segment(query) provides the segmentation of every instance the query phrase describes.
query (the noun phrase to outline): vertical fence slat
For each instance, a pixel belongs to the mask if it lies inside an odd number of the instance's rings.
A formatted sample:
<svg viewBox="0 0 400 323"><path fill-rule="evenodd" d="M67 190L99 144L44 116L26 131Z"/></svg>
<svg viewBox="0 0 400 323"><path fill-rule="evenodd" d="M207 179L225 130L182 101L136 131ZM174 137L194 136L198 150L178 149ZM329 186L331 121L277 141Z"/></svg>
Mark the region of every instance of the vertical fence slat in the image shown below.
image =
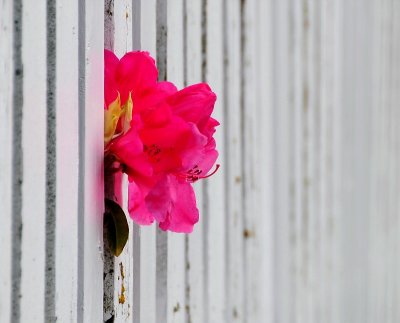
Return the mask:
<svg viewBox="0 0 400 323"><path fill-rule="evenodd" d="M321 5L321 28L320 89L320 154L319 158L320 170L320 179L319 183L320 201L319 208L320 226L319 230L320 240L320 262L319 266L320 270L319 276L320 304L320 317L316 317L317 321L324 320L328 323L335 322L334 314L337 307L335 301L334 293L336 260L334 256L333 248L336 234L333 228L334 222L333 220L336 213L334 198L334 173L336 164L334 162L334 132L336 124L334 107L337 99L337 85L335 82L337 75L336 67L338 63L336 53L339 45L335 42L338 30L337 9L337 4L333 3L325 3Z"/></svg>
<svg viewBox="0 0 400 323"><path fill-rule="evenodd" d="M224 322L226 318L226 273L227 268L226 261L226 217L227 213L226 206L226 178L228 163L227 164L225 141L226 126L225 121L225 86L224 73L225 69L224 44L225 39L223 13L224 8L222 0L214 1L203 1L206 13L206 32L206 54L207 67L206 70L206 80L217 95L217 99L213 115L221 124L217 129L215 136L219 153L218 163L222 164L220 170L204 184L207 188L205 198L207 202L207 217L200 220L204 222L204 245L205 261L204 263L206 276L204 282L205 286L204 317L206 322Z"/></svg>
<svg viewBox="0 0 400 323"><path fill-rule="evenodd" d="M22 192L22 238L21 249L22 253L21 264L22 271L21 278L21 322L39 322L44 321L45 256L46 178L46 92L46 73L47 69L46 54L46 35L47 31L46 16L46 3L36 3L24 1L22 9L22 59L24 68L23 73L23 95L22 138L23 173Z"/></svg>
<svg viewBox="0 0 400 323"><path fill-rule="evenodd" d="M244 232L243 221L243 166L242 161L244 157L242 147L243 142L242 123L243 94L242 81L242 26L241 1L225 1L226 7L224 11L225 19L225 29L226 45L225 52L226 76L225 83L226 87L225 92L225 127L226 131L225 135L226 155L225 160L230 160L226 164L226 170L227 174L226 183L226 202L227 216L226 220L227 230L226 240L227 252L227 281L226 285L227 301L227 321L232 322L244 322L244 255L243 236Z"/></svg>
<svg viewBox="0 0 400 323"><path fill-rule="evenodd" d="M185 318L185 238L184 234L171 233L167 233L167 253L168 257L167 264L167 313L166 318L168 323L177 322L184 322ZM167 1L167 79L175 84L179 89L183 87L184 79L184 57L183 52L184 48L183 37L183 0Z"/></svg>
<svg viewBox="0 0 400 323"><path fill-rule="evenodd" d="M241 9L242 19L242 57L243 117L243 155L246 156L243 160L244 210L243 234L244 248L244 260L245 264L244 275L244 316L250 321L262 321L258 317L261 307L259 295L262 287L259 280L262 274L258 271L262 269L261 262L263 258L255 256L260 252L257 249L258 242L261 237L262 223L260 220L268 215L264 209L259 209L261 200L259 200L258 191L260 187L258 180L262 174L265 165L260 164L260 157L261 147L266 146L267 142L261 144L259 141L258 131L259 127L257 121L262 118L257 112L258 105L257 86L258 81L257 74L260 70L257 58L258 51L257 46L257 29L258 21L255 15L258 9L256 1L250 1L245 2ZM267 121L265 125L267 128Z"/></svg>
<svg viewBox="0 0 400 323"><path fill-rule="evenodd" d="M260 117L257 120L260 163L262 170L258 179L259 190L258 194L260 208L265 211L265 215L259 220L262 227L259 239L258 254L262 254L261 273L260 283L262 286L258 296L262 303L258 318L253 320L255 322L260 321L268 323L276 322L275 307L274 308L275 294L275 280L273 275L275 268L275 257L274 250L276 242L274 238L275 236L275 219L276 215L274 211L273 196L275 192L273 163L274 159L273 153L274 143L273 131L274 125L274 111L277 107L274 105L273 98L275 93L274 88L273 67L274 69L273 52L271 48L273 45L273 36L274 26L271 19L264 19L273 15L273 7L274 1L260 1L255 14L258 22L257 29L258 58L261 73L258 73L258 104L256 112ZM255 259L259 255L254 255ZM253 280L258 278L251 277Z"/></svg>
<svg viewBox="0 0 400 323"><path fill-rule="evenodd" d="M133 294L140 291L133 290L135 275L140 274L134 271L134 256L137 252L138 245L134 245L134 233L137 228L129 217L127 201L128 201L128 184L127 175L122 175L122 206L126 215L128 216L129 234L129 239L123 251L120 256L115 258L114 269L114 300L115 322L130 322L137 315L138 305L133 303ZM114 25L114 52L118 57L122 57L126 52L132 50L132 0L125 0L123 1L114 1L114 9L113 13Z"/></svg>
<svg viewBox="0 0 400 323"><path fill-rule="evenodd" d="M295 322L293 307L292 288L294 281L293 263L291 259L292 255L291 247L295 242L290 229L292 225L292 218L290 213L292 206L292 197L291 178L292 168L288 156L290 152L291 133L292 129L291 124L289 105L293 99L289 92L288 84L290 77L293 77L290 70L291 66L289 63L289 43L288 39L289 29L288 19L289 11L289 2L285 0L274 4L274 13L272 16L273 24L275 28L273 39L274 43L274 104L275 109L274 116L274 171L273 184L275 188L274 200L275 228L276 232L274 236L275 242L275 254L276 268L274 272L276 298L274 304L277 322Z"/></svg>
<svg viewBox="0 0 400 323"><path fill-rule="evenodd" d="M194 186L196 195L197 205L200 215L199 221L195 226L193 232L187 236L185 249L186 271L186 285L185 289L186 306L185 310L186 314L186 321L195 323L198 322L204 322L204 278L203 235L205 219L205 211L203 197L204 182L199 181ZM202 57L202 28L201 24L202 20L202 0L184 0L183 24L184 47L183 45L184 57L184 78L185 86L201 82L202 80Z"/></svg>
<svg viewBox="0 0 400 323"><path fill-rule="evenodd" d="M273 93L272 72L271 37L271 30L272 24L268 18L272 14L270 1L248 0L242 7L242 37L243 55L242 59L243 79L243 135L244 172L243 176L244 194L244 273L245 285L244 296L244 315L246 322L274 322L273 317L272 267L273 261L272 237L273 231L272 188L272 124L273 109L272 104Z"/></svg>
<svg viewBox="0 0 400 323"><path fill-rule="evenodd" d="M139 228L130 221L130 237L124 253L114 263L114 310L116 322L222 322L374 322L378 320L393 323L399 320L400 279L395 278L399 269L398 168L400 147L398 102L400 90L398 62L399 48L399 5L395 0L342 1L337 2L236 0L123 0L114 2L112 41L119 57L134 46L158 55L160 74L180 87L203 80L209 83L218 96L214 115L222 124L216 134L222 168L213 177L195 185L201 217L192 235L160 232L155 226ZM103 243L102 238L103 188L102 184L103 138L103 54L103 1L50 1L42 3L19 0L0 2L0 146L0 200L2 204L0 246L3 261L0 271L0 321L43 322L55 314L59 322L101 322L103 318ZM53 233L52 214L54 192L56 196L56 225ZM56 140L55 170L50 169L53 162L52 140ZM126 211L127 181L124 177L124 207ZM22 239L17 238L22 218ZM54 35L56 42L56 54L52 55ZM54 4L58 16L50 16ZM51 118L55 112L57 117L54 125Z"/></svg>
<svg viewBox="0 0 400 323"><path fill-rule="evenodd" d="M2 204L2 213L0 217L0 226L3 230L0 236L0 250L2 250L2 264L0 267L0 322L8 322L11 316L11 291L12 285L11 278L12 266L12 229L12 166L12 117L13 69L13 40L12 42L13 31L12 3L9 1L3 1L0 5L0 74L2 75L0 79L0 144L3 148L0 158L0 200Z"/></svg>
<svg viewBox="0 0 400 323"><path fill-rule="evenodd" d="M104 205L103 171L102 167L104 151L103 142L104 125L103 114L98 111L103 105L103 81L104 15L104 1L86 0L80 2L79 15L80 54L79 56L81 85L80 92L80 171L79 175L80 179L80 223L81 227L79 234L80 241L78 274L81 276L78 282L80 296L77 298L83 303L79 303L78 322L101 322L103 318L103 265L102 257L103 253L103 236L102 232Z"/></svg>
<svg viewBox="0 0 400 323"><path fill-rule="evenodd" d="M398 166L400 163L400 112L398 108L398 104L400 101L400 64L397 58L400 57L400 3L397 1L392 1L393 9L392 8L393 16L392 14L393 33L392 38L393 48L391 54L391 61L394 66L392 70L393 75L392 82L391 105L391 114L393 122L393 136L392 165L394 169L392 180L392 220L393 226L391 247L392 251L391 257L392 261L391 268L391 277L396 277L396 283L392 285L392 301L388 308L392 310L392 314L391 318L392 322L400 321L400 308L395 304L399 304L400 300L400 279L398 279L397 274L400 269L400 260L398 256L400 252L400 221L398 215L400 212L400 204L397 193L400 189L400 170Z"/></svg>
<svg viewBox="0 0 400 323"><path fill-rule="evenodd" d="M342 90L341 86L343 74L342 63L344 58L342 57L343 45L341 41L341 37L344 32L343 19L344 4L340 1L335 4L332 18L334 26L333 39L334 47L333 51L335 59L332 66L333 72L333 87L329 89L329 93L332 93L332 138L332 171L333 183L332 214L331 218L327 220L327 226L332 234L332 255L333 262L332 269L333 273L332 286L332 321L336 322L341 320L340 304L341 300L340 289L340 281L342 273L342 266L339 242L342 234L339 229L340 221L338 216L342 211L342 207L340 203L342 179L340 175L342 170L342 166L339 160L342 158L341 143L343 134L341 121L342 117L342 113L341 109L334 109L335 106L340 106L341 102Z"/></svg>
<svg viewBox="0 0 400 323"><path fill-rule="evenodd" d="M370 288L375 293L369 293L367 301L368 315L368 323L383 319L388 322L397 322L399 318L399 311L396 305L400 298L399 280L395 278L399 270L398 254L399 250L398 232L399 228L399 205L398 201L399 165L399 111L398 107L400 86L399 79L400 74L398 70L399 44L398 40L400 31L398 20L400 7L396 1L373 1L373 10L375 16L374 27L376 31L373 35L375 44L373 52L374 64L373 85L374 101L371 119L372 146L371 154L372 158L371 164L370 199L371 216L369 220L370 252L369 266Z"/></svg>
<svg viewBox="0 0 400 323"><path fill-rule="evenodd" d="M57 143L56 148L57 163L56 170L57 174L56 179L56 310L57 322L76 322L78 309L78 259L81 255L78 252L78 194L82 194L78 190L79 148L79 90L78 81L79 77L78 46L78 3L66 0L57 2L56 77L56 107L57 111L56 132Z"/></svg>
<svg viewBox="0 0 400 323"><path fill-rule="evenodd" d="M140 299L140 316L137 322L141 322L156 323L156 223L155 225L140 228ZM140 31L141 49L149 52L156 59L156 0L147 0L140 3L141 16L140 23Z"/></svg>
<svg viewBox="0 0 400 323"><path fill-rule="evenodd" d="M340 199L342 211L338 216L340 222L338 228L342 235L339 242L340 246L341 259L343 266L341 285L340 321L347 320L364 323L367 319L366 314L367 293L369 286L366 268L362 265L368 262L369 237L367 233L368 225L368 220L372 215L366 201L370 200L369 185L371 161L371 141L372 83L371 75L373 63L372 59L373 39L368 39L364 35L372 35L371 21L371 0L361 4L356 2L352 3L344 2L347 8L343 12L343 28L346 32L341 35L343 44L342 60L342 94L340 98L342 140L341 145L341 172L342 182Z"/></svg>
<svg viewBox="0 0 400 323"><path fill-rule="evenodd" d="M167 307L168 297L167 293L168 283L168 236L158 228L156 230L156 322L162 323L167 322ZM167 38L168 2L163 0L156 0L156 55L158 71L158 77L160 81L165 81L167 78Z"/></svg>

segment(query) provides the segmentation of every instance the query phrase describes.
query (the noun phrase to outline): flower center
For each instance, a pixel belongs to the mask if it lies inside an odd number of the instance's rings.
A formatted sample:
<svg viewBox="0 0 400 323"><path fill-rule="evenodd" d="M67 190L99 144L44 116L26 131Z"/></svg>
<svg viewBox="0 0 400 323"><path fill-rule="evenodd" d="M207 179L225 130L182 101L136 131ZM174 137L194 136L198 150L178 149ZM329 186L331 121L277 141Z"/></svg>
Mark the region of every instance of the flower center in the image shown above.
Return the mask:
<svg viewBox="0 0 400 323"><path fill-rule="evenodd" d="M221 165L217 164L213 172L204 176L201 175L203 171L196 165L185 173L181 174L177 174L177 176L184 179L188 182L193 183L200 179L204 179L209 177L215 174L218 170L220 166Z"/></svg>

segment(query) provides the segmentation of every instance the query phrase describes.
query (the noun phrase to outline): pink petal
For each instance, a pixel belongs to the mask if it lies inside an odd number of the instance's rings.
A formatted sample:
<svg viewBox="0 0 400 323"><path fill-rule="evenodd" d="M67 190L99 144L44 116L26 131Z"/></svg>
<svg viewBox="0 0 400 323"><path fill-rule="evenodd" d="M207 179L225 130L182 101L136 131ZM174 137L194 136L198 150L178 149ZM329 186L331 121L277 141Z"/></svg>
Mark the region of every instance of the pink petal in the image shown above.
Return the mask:
<svg viewBox="0 0 400 323"><path fill-rule="evenodd" d="M125 103L128 98L129 92L131 92L134 99L134 105L135 103L135 96L139 93L147 88L150 88L155 86L157 82L158 74L154 59L146 52L137 51L135 52L130 52L124 55L121 59L116 71L116 80L119 85L119 89L121 97L121 102Z"/></svg>
<svg viewBox="0 0 400 323"><path fill-rule="evenodd" d="M204 158L202 157L204 150L205 145L206 147L207 141L207 137L206 137L200 133L196 125L192 123L188 123L191 130L191 135L187 138L191 140L189 140L185 148L182 152L182 165L183 169L188 170L192 168L195 165L199 163L199 159Z"/></svg>
<svg viewBox="0 0 400 323"><path fill-rule="evenodd" d="M119 63L119 59L115 55L114 53L108 50L104 50L104 90L105 108L107 109L110 104L115 101L118 95L117 86L115 79L115 74L117 67Z"/></svg>
<svg viewBox="0 0 400 323"><path fill-rule="evenodd" d="M135 127L131 127L126 134L121 135L114 139L112 141L109 148L113 153L119 156L126 153L130 155L130 156L134 156L139 154L143 152L143 144L138 134L138 129Z"/></svg>
<svg viewBox="0 0 400 323"><path fill-rule="evenodd" d="M160 127L164 126L171 120L172 114L170 107L166 104L165 103L157 106L156 108L148 109L143 110L141 114L143 121L146 125L147 126L155 128L156 127Z"/></svg>
<svg viewBox="0 0 400 323"><path fill-rule="evenodd" d="M161 126L169 121L172 114L171 110L169 106L166 102L167 97L176 92L176 87L172 83L166 82L158 82L157 85L144 91L135 97L135 104L134 113L141 115L144 122L152 127L157 126L157 127Z"/></svg>
<svg viewBox="0 0 400 323"><path fill-rule="evenodd" d="M151 165L146 157L143 152L144 147L138 133L139 123L140 125L139 119L136 115L133 120L133 126L129 129L127 133L123 134L112 140L109 146L109 151L115 155L118 159L127 169L125 170L128 175L133 176L137 173L146 176L152 176L153 170Z"/></svg>
<svg viewBox="0 0 400 323"><path fill-rule="evenodd" d="M144 199L146 192L143 192L139 186L134 182L130 182L128 189L128 209L130 216L137 224L144 225L148 225L154 222L154 217L148 210L145 204Z"/></svg>
<svg viewBox="0 0 400 323"><path fill-rule="evenodd" d="M211 117L207 119L205 119L199 123L198 124L199 131L203 134L208 138L211 138L215 132L215 128L220 124L218 121Z"/></svg>
<svg viewBox="0 0 400 323"><path fill-rule="evenodd" d="M189 122L198 123L210 116L213 110L216 99L216 95L212 92L209 86L205 83L201 83L189 86L178 92L168 98L168 102L171 106L173 113L179 116L185 120Z"/></svg>
<svg viewBox="0 0 400 323"><path fill-rule="evenodd" d="M194 191L191 185L184 181L179 179L172 175L168 175L158 182L154 188L150 192L145 199L146 205L148 209L154 216L159 223L159 227L163 230L168 230L176 232L188 233L192 232L194 224L198 222L199 218L199 213L196 204Z"/></svg>
<svg viewBox="0 0 400 323"><path fill-rule="evenodd" d="M173 172L181 169L182 162L181 155L191 141L192 131L188 123L177 117L171 117L171 121L161 127L156 128L144 127L140 132L140 136L145 146L145 153L146 151L153 166L155 173L168 172Z"/></svg>

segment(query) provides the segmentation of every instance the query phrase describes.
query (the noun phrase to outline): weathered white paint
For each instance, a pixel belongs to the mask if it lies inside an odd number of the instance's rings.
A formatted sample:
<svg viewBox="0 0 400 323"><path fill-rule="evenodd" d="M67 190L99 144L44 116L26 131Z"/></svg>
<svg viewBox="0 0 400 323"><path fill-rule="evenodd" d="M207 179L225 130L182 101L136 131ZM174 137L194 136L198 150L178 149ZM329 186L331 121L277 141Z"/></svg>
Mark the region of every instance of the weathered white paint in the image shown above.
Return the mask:
<svg viewBox="0 0 400 323"><path fill-rule="evenodd" d="M2 211L0 217L0 227L3 229L0 235L0 250L2 250L2 264L0 267L0 322L6 322L10 319L11 311L11 296L12 284L11 280L12 264L12 181L12 163L13 147L12 143L13 135L12 103L13 76L14 70L13 57L13 24L12 3L8 1L0 3L0 76L0 116L0 145L2 148L2 153L0 159L0 199L2 206Z"/></svg>
<svg viewBox="0 0 400 323"><path fill-rule="evenodd" d="M225 51L224 16L224 8L222 0L216 1L207 1L205 10L207 19L206 26L206 59L207 63L206 74L206 80L210 85L217 96L215 108L214 116L221 124L217 129L215 136L217 142L219 154L218 162L221 166L217 173L206 181L204 185L207 187L206 196L208 203L208 210L202 220L204 223L204 251L203 249L205 270L204 287L204 322L224 322L226 319L226 301L227 297L226 290L227 274L226 254L227 250L226 239L227 226L226 225L226 189L227 161L225 142L226 123L225 122L225 89Z"/></svg>
<svg viewBox="0 0 400 323"><path fill-rule="evenodd" d="M134 273L134 258L138 251L139 246L132 244L137 241L134 237L134 226L132 221L128 217L129 233L129 239L121 255L115 259L114 268L114 318L115 322L131 322L138 309L137 304L133 302L134 293L137 292L133 289L135 280ZM114 18L114 51L117 56L122 57L128 51L132 50L132 0L126 0L124 1L114 1L113 20ZM118 202L122 204L125 214L128 215L128 199L127 201L128 192L127 188L128 184L127 175L122 175L122 196L118 197L123 200Z"/></svg>
<svg viewBox="0 0 400 323"><path fill-rule="evenodd" d="M156 323L156 237L156 225L145 227L140 227L140 290L135 292L139 293L140 300L140 317L134 315L135 323L143 322ZM156 60L156 0L148 0L146 1L140 1L140 44L141 50L149 51ZM133 28L138 28L137 26L133 26Z"/></svg>
<svg viewBox="0 0 400 323"><path fill-rule="evenodd" d="M272 134L273 118L272 109L273 87L271 65L272 56L267 44L271 44L272 26L264 17L271 14L271 2L250 0L245 2L243 9L243 32L243 55L242 59L243 77L243 136L244 172L243 176L244 186L244 281L244 318L249 322L274 322L273 308L272 257L268 256L273 254L273 218L272 199L273 187L271 179L273 177L272 166L273 138Z"/></svg>
<svg viewBox="0 0 400 323"><path fill-rule="evenodd" d="M398 322L400 293L399 266L399 156L400 30L400 7L398 2L389 0L317 2L311 1L268 1L132 0L114 1L113 21L107 20L106 44L103 38L103 4L92 0L69 2L57 1L55 96L56 124L47 125L48 89L46 78L54 76L46 61L49 19L45 5L23 1L22 26L22 59L25 73L17 75L19 47L14 48L13 2L0 1L0 146L0 196L2 211L0 216L2 261L0 269L0 322L42 322L54 311L59 322L101 322L103 314L102 257L103 185L102 181L103 121L102 107L103 95L103 45L113 46L119 57L131 48L147 50L155 57L158 50L161 74L166 65L167 78L179 86L206 80L218 95L214 116L222 123L216 134L222 167L212 178L196 184L201 220L191 236L161 232L154 226L139 228L131 223L131 235L124 254L115 259L114 304L115 321L152 323L311 322ZM56 184L55 283L51 271L46 271L46 243L51 246L52 232L46 232L46 180L50 173L46 166L49 161L47 130L56 126ZM22 121L23 201L19 203L18 164L18 121ZM16 232L20 205L22 209L22 257L18 254L19 242ZM46 302L45 289L54 286L55 306ZM13 110L22 98L23 119L13 119ZM119 263L124 267L125 302L120 304L122 281ZM21 300L12 290L12 276L21 287ZM20 78L23 82L21 97L12 93ZM167 28L165 37L161 35L163 22ZM19 265L23 275L18 279Z"/></svg>
<svg viewBox="0 0 400 323"><path fill-rule="evenodd" d="M185 268L186 272L185 277L185 309L186 321L195 323L200 322L204 322L205 312L204 304L205 300L204 290L205 282L205 271L204 262L205 258L204 251L204 225L206 222L206 209L204 206L205 201L203 195L204 189L204 185L203 181L199 181L194 185L198 207L200 215L200 220L194 228L193 233L187 236L185 243L185 259L186 263ZM183 13L182 15L184 26L183 25L184 59L184 78L187 85L202 82L202 62L203 58L202 53L202 4L201 0L189 0L184 3Z"/></svg>
<svg viewBox="0 0 400 323"><path fill-rule="evenodd" d="M263 321L268 322L276 322L275 307L274 308L275 294L275 280L273 275L275 270L275 229L276 231L275 222L276 217L273 206L273 199L275 192L275 186L273 185L274 171L274 138L275 108L273 99L275 93L273 73L273 52L270 48L273 43L274 27L272 23L273 19L265 19L265 16L273 15L274 1L259 1L255 8L254 14L257 18L258 23L256 31L258 37L253 40L257 45L258 58L255 58L258 62L260 73L258 73L257 94L258 98L257 111L258 144L255 149L259 150L260 165L261 165L260 175L255 175L255 182L258 178L258 201L260 209L264 211L263 215L258 218L261 228L259 231L258 242L254 251L254 257L263 257L260 264L261 268L259 272L260 278L256 273L248 276L254 286L259 279L258 296L253 296L258 298L258 307L255 313L255 317L251 320L251 314L252 308L248 306L247 313L249 316L249 322ZM253 68L257 69L257 64L253 64ZM252 293L251 287L246 293ZM250 14L247 19L252 19ZM248 213L247 217L253 216ZM252 260L249 256L249 262Z"/></svg>
<svg viewBox="0 0 400 323"><path fill-rule="evenodd" d="M44 298L37 295L44 295L45 279L45 252L46 188L46 111L47 107L46 90L46 73L47 69L46 58L46 34L47 30L46 17L46 6L44 2L38 4L31 2L23 3L22 12L23 31L22 37L23 85L22 134L22 171L23 175L22 188L22 224L21 261L21 291L20 318L21 322L32 321L44 321Z"/></svg>
<svg viewBox="0 0 400 323"><path fill-rule="evenodd" d="M371 255L369 259L368 274L371 279L371 288L376 292L368 296L367 310L368 323L383 318L390 323L400 320L400 314L397 305L400 298L399 283L396 277L399 270L399 234L399 204L398 200L399 182L399 125L399 94L400 78L398 57L400 53L398 34L400 27L398 20L400 15L400 5L395 1L372 1L372 9L375 13L374 38L375 43L381 45L375 47L372 53L376 60L372 78L374 93L371 119L375 121L371 125L372 140L371 159L372 169L369 195L376 197L369 200L369 204L371 214L368 225L369 243Z"/></svg>
<svg viewBox="0 0 400 323"><path fill-rule="evenodd" d="M80 45L84 52L79 56L81 72L85 75L84 82L80 98L84 100L80 108L80 119L84 113L85 119L80 125L80 143L85 148L80 151L80 167L83 185L81 192L83 212L79 214L83 218L80 223L83 227L79 250L83 268L80 274L84 276L82 286L78 285L82 303L78 303L81 318L77 322L101 322L103 318L103 287L101 283L103 279L103 264L102 260L103 250L103 236L102 231L103 223L104 201L103 176L103 132L104 126L103 113L98 113L99 106L103 107L104 96L103 91L103 62L104 34L103 30L104 14L104 1L87 0L80 3L80 14L85 18L80 33L84 33L85 37Z"/></svg>
<svg viewBox="0 0 400 323"><path fill-rule="evenodd" d="M390 200L396 195L397 183L395 166L397 159L398 147L393 139L398 136L398 129L394 126L396 118L391 107L399 91L398 84L392 81L399 77L392 58L396 57L397 44L393 37L400 29L390 18L399 14L393 3L368 1L362 4L345 1L318 4L307 0L294 6L285 2L277 6L278 45L276 50L279 103L278 122L276 140L278 146L285 130L290 136L280 151L277 164L279 171L275 184L285 190L277 193L279 222L277 230L278 260L276 264L278 300L276 309L279 322L335 322L396 321L397 310L391 306L400 294L392 271L397 269L394 254L399 242L391 233L398 229L397 220L398 212L397 205ZM289 178L285 177L289 170Z"/></svg>
<svg viewBox="0 0 400 323"><path fill-rule="evenodd" d="M56 136L57 140L56 153L57 162L56 167L57 174L56 179L56 279L56 298L55 311L58 322L78 322L78 260L81 255L78 251L79 238L78 233L78 202L80 193L78 188L79 168L79 116L79 100L80 94L78 82L79 76L79 66L78 51L79 41L78 2L65 1L57 1L57 20L56 39L57 43L56 62Z"/></svg>
<svg viewBox="0 0 400 323"><path fill-rule="evenodd" d="M226 210L227 214L226 221L227 230L226 237L226 264L227 268L226 275L226 308L227 322L244 322L244 303L245 299L244 290L244 272L245 268L244 257L244 238L245 230L244 226L243 183L243 113L243 91L242 42L242 30L241 1L225 1L224 15L225 19L224 33L226 38L225 55L224 60L225 64L225 100L224 104L225 118L225 134L224 142L227 162L225 163L226 171Z"/></svg>
<svg viewBox="0 0 400 323"><path fill-rule="evenodd" d="M167 282L166 323L181 323L185 322L185 268L186 264L185 257L185 236L182 234L175 234L170 232L161 234L167 234ZM167 1L167 79L175 84L179 90L184 84L184 50L183 27L183 0Z"/></svg>

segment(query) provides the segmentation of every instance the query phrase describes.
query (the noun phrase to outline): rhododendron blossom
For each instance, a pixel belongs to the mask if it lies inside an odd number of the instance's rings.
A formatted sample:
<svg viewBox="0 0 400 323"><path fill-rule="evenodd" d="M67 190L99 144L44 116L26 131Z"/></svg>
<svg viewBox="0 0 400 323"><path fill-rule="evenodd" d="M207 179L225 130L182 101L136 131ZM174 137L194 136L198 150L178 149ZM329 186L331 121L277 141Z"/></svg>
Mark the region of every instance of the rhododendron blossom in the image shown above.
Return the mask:
<svg viewBox="0 0 400 323"><path fill-rule="evenodd" d="M178 91L171 82L158 82L158 72L153 58L146 52L129 52L119 60L111 51L105 50L105 91L104 106L105 120L104 139L106 156L112 156L119 164L122 171L128 174L129 186L128 208L131 217L137 224L148 225L157 220L161 229L177 232L192 232L193 226L198 220L199 216L192 184L198 180L212 175L218 167L209 174L216 161L218 154L213 136L215 129L219 124L211 115L217 97L206 83L192 85Z"/></svg>

